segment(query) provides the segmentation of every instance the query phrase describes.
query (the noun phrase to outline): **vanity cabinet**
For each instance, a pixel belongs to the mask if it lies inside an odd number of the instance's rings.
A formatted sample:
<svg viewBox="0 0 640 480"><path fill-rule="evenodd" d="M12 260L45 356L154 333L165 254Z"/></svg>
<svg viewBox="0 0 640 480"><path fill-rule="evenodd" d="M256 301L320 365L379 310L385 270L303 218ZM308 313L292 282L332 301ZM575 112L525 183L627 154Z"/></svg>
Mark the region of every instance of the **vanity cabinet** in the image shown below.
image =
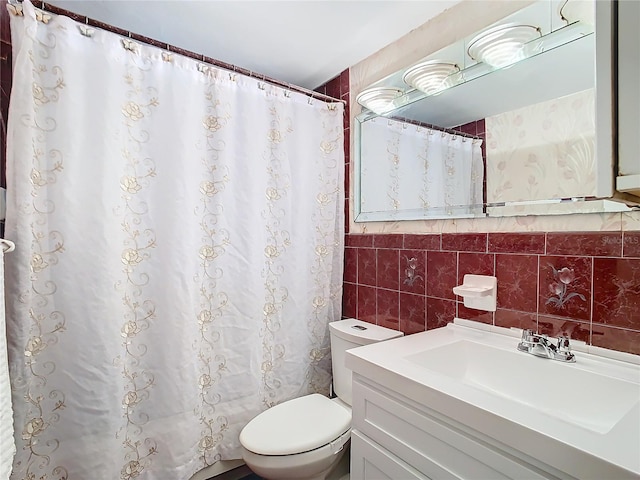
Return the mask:
<svg viewBox="0 0 640 480"><path fill-rule="evenodd" d="M620 1L618 5L618 151L619 159L618 168L617 187L619 191L631 193L640 196L640 137L639 133L640 115L640 88L638 80L640 76L640 31L638 27L640 23L640 1Z"/></svg>
<svg viewBox="0 0 640 480"><path fill-rule="evenodd" d="M351 456L351 480L407 479L521 479L569 479L574 478L513 449L499 441L467 427L453 419L444 416L358 374L354 374L353 385L353 414Z"/></svg>

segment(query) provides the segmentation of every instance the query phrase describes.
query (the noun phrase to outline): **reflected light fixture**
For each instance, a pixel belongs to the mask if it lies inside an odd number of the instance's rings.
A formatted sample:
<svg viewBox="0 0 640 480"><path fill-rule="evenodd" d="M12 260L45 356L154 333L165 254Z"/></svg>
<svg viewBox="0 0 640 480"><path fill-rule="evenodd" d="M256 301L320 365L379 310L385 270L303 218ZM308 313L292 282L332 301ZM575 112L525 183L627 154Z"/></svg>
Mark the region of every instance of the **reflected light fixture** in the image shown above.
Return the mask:
<svg viewBox="0 0 640 480"><path fill-rule="evenodd" d="M356 97L356 101L362 106L367 108L377 114L382 115L391 111L399 107L396 100L400 98L404 93L402 89L390 87L373 87L363 91Z"/></svg>
<svg viewBox="0 0 640 480"><path fill-rule="evenodd" d="M541 32L540 28L531 25L517 24L502 24L489 29L481 33L472 39L467 50L468 55L474 60L487 64L495 68L505 67L542 51Z"/></svg>
<svg viewBox="0 0 640 480"><path fill-rule="evenodd" d="M453 63L440 60L429 60L415 65L409 68L403 75L403 81L407 84L416 89L429 95L434 95L461 82L462 78L459 66Z"/></svg>

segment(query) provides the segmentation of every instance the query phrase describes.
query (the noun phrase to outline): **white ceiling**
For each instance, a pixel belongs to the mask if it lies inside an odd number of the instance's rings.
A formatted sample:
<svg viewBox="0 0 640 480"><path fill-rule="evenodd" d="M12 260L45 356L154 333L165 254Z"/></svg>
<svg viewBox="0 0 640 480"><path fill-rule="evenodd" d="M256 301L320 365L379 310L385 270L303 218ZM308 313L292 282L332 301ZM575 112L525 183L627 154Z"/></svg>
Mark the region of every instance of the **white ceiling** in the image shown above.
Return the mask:
<svg viewBox="0 0 640 480"><path fill-rule="evenodd" d="M311 89L317 87L460 1L456 0L358 0L279 1L261 0L51 0L51 4L74 12L163 42L207 56L289 83Z"/></svg>

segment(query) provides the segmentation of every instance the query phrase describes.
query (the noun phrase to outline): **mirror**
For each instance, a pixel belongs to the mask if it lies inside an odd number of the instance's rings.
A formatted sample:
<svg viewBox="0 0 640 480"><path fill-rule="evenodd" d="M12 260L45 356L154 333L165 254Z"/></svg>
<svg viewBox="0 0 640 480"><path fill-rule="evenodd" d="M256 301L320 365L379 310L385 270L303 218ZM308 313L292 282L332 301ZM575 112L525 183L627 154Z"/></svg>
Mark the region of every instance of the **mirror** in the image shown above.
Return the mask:
<svg viewBox="0 0 640 480"><path fill-rule="evenodd" d="M629 210L627 205L604 199L613 195L612 112L612 54L611 1L547 0L536 2L486 28L424 58L419 62L372 85L358 95L358 102L366 106L355 121L355 222L390 220L430 219ZM520 48L510 51L508 47L519 42ZM484 51L477 47L486 43Z"/></svg>

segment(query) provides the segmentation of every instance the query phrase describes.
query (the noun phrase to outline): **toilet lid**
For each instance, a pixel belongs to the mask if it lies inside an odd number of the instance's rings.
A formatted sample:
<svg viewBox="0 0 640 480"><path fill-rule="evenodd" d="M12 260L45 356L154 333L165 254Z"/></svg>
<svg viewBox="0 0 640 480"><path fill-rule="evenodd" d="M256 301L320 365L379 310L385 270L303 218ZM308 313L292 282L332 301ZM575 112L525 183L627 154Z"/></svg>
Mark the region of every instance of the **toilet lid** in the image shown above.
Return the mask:
<svg viewBox="0 0 640 480"><path fill-rule="evenodd" d="M330 399L319 394L312 394L282 403L267 410L257 416L246 425L240 434L240 442L248 450L256 454L269 455L286 455L300 453L312 450L325 445L336 439L350 428L351 420L351 412Z"/></svg>

